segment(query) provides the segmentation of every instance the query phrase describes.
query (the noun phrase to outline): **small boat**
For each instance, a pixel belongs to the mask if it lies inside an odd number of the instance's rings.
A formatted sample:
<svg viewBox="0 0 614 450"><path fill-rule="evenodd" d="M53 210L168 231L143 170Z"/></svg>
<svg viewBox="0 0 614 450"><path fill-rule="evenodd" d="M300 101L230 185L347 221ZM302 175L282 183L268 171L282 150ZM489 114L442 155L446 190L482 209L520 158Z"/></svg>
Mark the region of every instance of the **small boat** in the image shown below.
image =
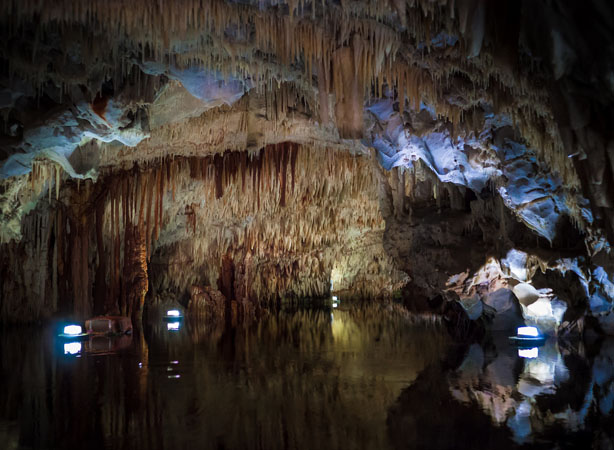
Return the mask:
<svg viewBox="0 0 614 450"><path fill-rule="evenodd" d="M97 316L86 321L85 324L86 330L89 335L119 335L130 334L133 330L131 320L129 317L119 316Z"/></svg>
<svg viewBox="0 0 614 450"><path fill-rule="evenodd" d="M83 332L81 325L71 324L72 325L67 325L63 327L63 332L58 335L61 338L68 340L77 340L88 337L88 334Z"/></svg>
<svg viewBox="0 0 614 450"><path fill-rule="evenodd" d="M520 347L535 347L545 344L546 336L542 335L536 327L526 326L517 328L517 336L510 336L509 339L511 342Z"/></svg>
<svg viewBox="0 0 614 450"><path fill-rule="evenodd" d="M183 319L183 315L182 314L179 310L175 309L171 310L168 310L165 315L164 318L165 321L179 321Z"/></svg>

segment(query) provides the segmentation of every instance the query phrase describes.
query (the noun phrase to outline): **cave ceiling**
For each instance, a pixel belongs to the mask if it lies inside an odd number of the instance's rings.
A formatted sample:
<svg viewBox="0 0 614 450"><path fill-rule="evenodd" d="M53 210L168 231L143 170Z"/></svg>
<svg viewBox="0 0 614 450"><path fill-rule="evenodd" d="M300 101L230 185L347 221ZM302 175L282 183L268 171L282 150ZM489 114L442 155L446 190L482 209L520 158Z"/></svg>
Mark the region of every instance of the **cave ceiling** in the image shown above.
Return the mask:
<svg viewBox="0 0 614 450"><path fill-rule="evenodd" d="M521 251L525 272L574 272L587 296L611 303L609 245L614 237L614 41L614 9L608 2L447 0L331 1L222 0L200 1L21 1L2 1L0 35L0 241L4 248L5 294L50 297L34 308L53 312L64 290L76 298L73 307L84 314L117 309L130 314L131 291L183 290L193 284L216 284L227 296L318 295L328 292L330 279L340 288L372 295L389 294L410 281L429 294L466 270L463 248L483 265L492 255L503 273L510 278L510 251ZM95 295L102 285L121 298L117 303ZM7 260L31 260L25 274ZM459 282L454 289L467 296L476 290ZM597 301L596 311L610 311Z"/></svg>

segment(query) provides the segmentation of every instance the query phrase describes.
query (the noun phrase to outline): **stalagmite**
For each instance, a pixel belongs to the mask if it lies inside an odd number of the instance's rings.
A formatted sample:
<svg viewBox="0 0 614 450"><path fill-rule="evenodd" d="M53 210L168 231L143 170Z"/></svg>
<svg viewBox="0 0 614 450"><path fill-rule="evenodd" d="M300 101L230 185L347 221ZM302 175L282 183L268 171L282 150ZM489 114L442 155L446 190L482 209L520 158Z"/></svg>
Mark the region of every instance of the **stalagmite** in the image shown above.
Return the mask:
<svg viewBox="0 0 614 450"><path fill-rule="evenodd" d="M601 258L614 228L614 203L607 198L612 186L612 137L603 118L611 117L606 58L593 64L586 57L595 47L591 29L579 33L569 16L569 5L554 14L555 5L511 2L501 5L479 0L237 2L224 0L172 2L26 1L2 4L5 63L2 99L3 163L0 196L0 244L28 261L27 273L17 283L21 292L38 295L34 309L50 314L44 299L49 292L84 315L91 296L95 312L139 314L147 292L153 300L170 292L184 294L192 283L214 289L224 270L232 270L236 283L222 282L230 301L327 294L332 266L365 285L365 292L392 292L394 268L417 256L410 255L424 215L437 231L421 239L439 250L437 266L453 260L443 251L470 236L483 244L497 234L496 252L516 244L524 227L545 237L556 248L556 233L564 234L572 249L588 248L582 257ZM422 280L432 290L445 270L432 270ZM549 17L546 27L535 27L526 17ZM456 230L458 242L445 233Z"/></svg>

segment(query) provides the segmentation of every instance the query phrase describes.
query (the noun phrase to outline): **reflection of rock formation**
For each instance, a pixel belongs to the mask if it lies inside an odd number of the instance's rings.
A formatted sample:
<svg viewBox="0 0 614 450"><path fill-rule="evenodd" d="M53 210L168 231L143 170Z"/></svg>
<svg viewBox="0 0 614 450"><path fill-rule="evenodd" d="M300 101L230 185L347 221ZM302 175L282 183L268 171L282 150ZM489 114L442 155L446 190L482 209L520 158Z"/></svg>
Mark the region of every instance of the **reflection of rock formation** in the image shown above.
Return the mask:
<svg viewBox="0 0 614 450"><path fill-rule="evenodd" d="M54 339L51 334L19 330L0 333L0 368L3 384L0 393L0 436L9 436L3 444L22 447L67 449L85 445L94 450L114 448L153 449L202 448L282 449L289 448L386 448L385 418L387 410L404 386L412 382L425 367L439 360L448 343L446 335L437 327L412 325L401 311L371 303L360 307L335 310L333 322L329 310L286 310L237 327L229 327L221 321L212 324L184 322L178 330L169 330L162 320L144 324L142 336L134 334L131 348L118 355L104 354L113 341L84 342L84 348L98 353L83 352L80 357L68 355L53 347ZM124 345L121 337L116 344Z"/></svg>
<svg viewBox="0 0 614 450"><path fill-rule="evenodd" d="M515 442L520 443L536 442L542 439L553 439L555 429L562 433L558 440L566 436L573 440L583 436L582 432L593 430L596 425L590 415L591 409L598 408L600 415L608 416L612 411L614 368L611 355L614 342L605 342L597 356L591 361L580 357L577 353L562 349L554 342L548 341L546 346L535 349L518 350L501 341L495 349L483 349L476 344L471 346L464 361L448 378L451 392L454 398L465 404L477 406L491 418L494 425L509 429Z"/></svg>
<svg viewBox="0 0 614 450"><path fill-rule="evenodd" d="M439 450L466 449L503 449L511 447L509 440L509 432L502 428L493 426L490 417L479 409L459 402L452 397L444 377L445 370L439 365L435 365L422 372L413 385L405 389L388 412L387 424L388 428L388 436L393 449Z"/></svg>
<svg viewBox="0 0 614 450"><path fill-rule="evenodd" d="M396 448L516 448L517 444L545 445L545 449L569 444L574 448L610 448L613 443L610 429L614 407L614 341L604 341L595 356L588 359L551 341L537 351L519 352L531 358L521 358L517 349L510 346L502 336L502 340L484 347L474 344L469 347L463 360L456 368L431 367L418 378L415 383L404 391L389 412L388 421L390 436Z"/></svg>

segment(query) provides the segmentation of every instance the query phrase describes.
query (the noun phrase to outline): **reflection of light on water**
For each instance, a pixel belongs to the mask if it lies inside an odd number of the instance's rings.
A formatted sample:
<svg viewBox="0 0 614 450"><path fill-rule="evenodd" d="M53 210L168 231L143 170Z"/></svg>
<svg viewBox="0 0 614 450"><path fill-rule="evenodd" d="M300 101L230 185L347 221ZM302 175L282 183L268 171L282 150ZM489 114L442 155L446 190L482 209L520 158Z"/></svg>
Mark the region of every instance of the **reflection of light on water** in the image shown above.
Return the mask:
<svg viewBox="0 0 614 450"><path fill-rule="evenodd" d="M66 354L75 355L80 353L82 348L82 344L79 342L72 342L68 343L64 343L64 354Z"/></svg>
<svg viewBox="0 0 614 450"><path fill-rule="evenodd" d="M178 331L180 328L180 322L170 322L168 323L167 324L167 330L172 331Z"/></svg>
<svg viewBox="0 0 614 450"><path fill-rule="evenodd" d="M519 348L518 351L518 356L522 358L529 358L527 359L537 358L539 354L537 346L533 348L529 349L523 349Z"/></svg>
<svg viewBox="0 0 614 450"><path fill-rule="evenodd" d="M539 381L543 385L547 385L554 383L556 367L556 360L550 361L544 361L540 359L536 359L527 363L524 370L523 375L527 375Z"/></svg>
<svg viewBox="0 0 614 450"><path fill-rule="evenodd" d="M518 445L529 443L550 423L555 420L564 424L567 430L580 429L583 425L586 415L583 410L566 409L559 412L547 412L534 400L538 396L568 395L565 391L559 392L557 388L569 380L570 375L556 341L547 341L543 347L520 348L502 347L496 357L491 360L484 359L483 348L476 344L471 347L463 363L459 366L458 373L451 385L451 392L456 399L462 402L477 402L481 408L485 412L498 424L504 423L511 432L512 438ZM514 374L518 357L522 358L523 368L518 377ZM583 403L590 404L590 400Z"/></svg>
<svg viewBox="0 0 614 450"><path fill-rule="evenodd" d="M511 429L514 435L514 439L519 445L529 441L532 431L531 423L530 419L531 415L531 404L525 400L515 408L515 414L510 416L507 422L508 427Z"/></svg>
<svg viewBox="0 0 614 450"><path fill-rule="evenodd" d="M546 345L536 357L525 362L524 368L517 384L518 391L524 398L517 408L515 417L511 417L508 424L514 435L514 440L520 444L531 441L534 428L530 418L536 415L534 398L539 395L556 395L558 386L569 378L569 372L556 345ZM569 427L569 420L574 415L563 413L561 418ZM537 411L537 416L541 416L541 412Z"/></svg>

